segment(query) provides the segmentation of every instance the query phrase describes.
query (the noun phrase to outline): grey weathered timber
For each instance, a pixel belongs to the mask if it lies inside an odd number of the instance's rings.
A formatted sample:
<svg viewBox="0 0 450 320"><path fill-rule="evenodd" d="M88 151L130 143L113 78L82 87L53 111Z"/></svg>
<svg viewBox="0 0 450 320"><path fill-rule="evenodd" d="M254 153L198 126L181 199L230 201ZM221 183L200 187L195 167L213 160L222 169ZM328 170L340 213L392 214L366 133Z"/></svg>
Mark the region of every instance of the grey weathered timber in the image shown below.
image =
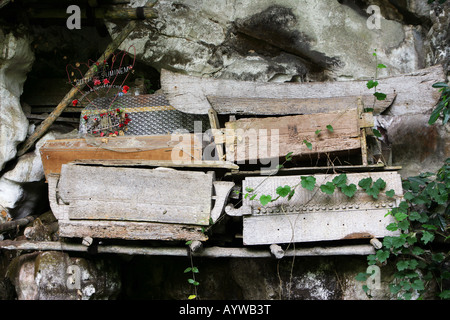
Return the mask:
<svg viewBox="0 0 450 320"><path fill-rule="evenodd" d="M374 199L359 187L353 197L349 198L337 189L330 195L323 193L318 187L332 180L338 174L321 174L313 175L316 179L316 187L311 191L298 186L294 195L290 200L281 197L263 207L258 200L260 195L271 195L274 200L276 197L276 188L285 185L294 186L299 184L302 176L251 177L247 177L243 183L243 189L252 188L258 196L252 201L249 196L243 199L242 208L248 211L227 207L226 213L230 215L243 215L243 240L245 245L254 245L280 243L322 241L349 239L380 238L398 233L386 230L386 226L393 221L393 217L386 214L399 204L402 194L401 176L396 172L375 172L371 173L355 173L347 174L347 184L357 184L361 179L370 177L375 181L380 178L386 182L386 187L380 192L378 199ZM385 191L394 189L395 197L391 198L385 195Z"/></svg>
<svg viewBox="0 0 450 320"><path fill-rule="evenodd" d="M59 221L59 236L65 238L82 238L87 236L100 239L115 239L138 240L161 240L165 241L182 240L191 240L206 241L208 238L202 231L200 226L183 224L174 224L151 222L117 221L93 220L71 220L67 221Z"/></svg>
<svg viewBox="0 0 450 320"><path fill-rule="evenodd" d="M245 99L236 102L236 112L240 112L245 105L249 103L250 99L305 99L306 106L293 107L292 110L281 110L282 114L291 113L324 112L320 107L312 107L312 99L320 99L316 102L330 98L337 99L348 97L370 96L372 92L366 88L367 80L296 83L271 83L202 78L174 73L167 70L161 70L161 88L172 106L179 110L189 113L207 114L210 107L214 104L214 108L218 114L233 112L233 106L229 103L224 103L220 106L219 100L230 99ZM384 78L380 78L377 90L388 95L389 99L396 95L391 107L403 113L420 113L424 110L431 110L439 100L440 93L431 86L434 82L443 81L445 77L442 66L438 65L408 74ZM270 104L270 100L266 100L267 104L253 105L253 112L259 114L276 114L277 110ZM380 113L387 106L375 101L375 113ZM373 107L372 103L364 97L363 101L366 108ZM329 104L330 109L325 112L334 111L333 105ZM302 107L306 111L301 111Z"/></svg>
<svg viewBox="0 0 450 320"><path fill-rule="evenodd" d="M193 224L198 225L208 225L210 216L213 185L213 175L202 172L182 171L167 168L147 169L116 167L103 167L76 165L63 165L58 186L59 196L64 203L69 203L69 219L73 220L78 219L138 221Z"/></svg>
<svg viewBox="0 0 450 320"><path fill-rule="evenodd" d="M212 107L217 113L222 114L262 115L269 115L273 114L282 115L302 114L325 113L332 111L338 111L345 110L352 106L356 106L358 96L329 97L323 98L269 98L214 96L206 96ZM370 94L366 94L361 96L364 105L374 109L374 114L379 114L389 107L395 99L396 94L391 94L387 95L386 99L381 101L377 100L374 105L374 96Z"/></svg>
<svg viewBox="0 0 450 320"><path fill-rule="evenodd" d="M47 178L49 191L49 200L52 211L59 223L59 236L70 238L108 238L134 240L193 240L204 241L208 239L202 231L202 227L218 220L223 211L234 183L225 181L215 181L214 172L190 171L181 171L170 168L133 168L116 166L112 167L71 163L62 165L61 174L49 174Z"/></svg>

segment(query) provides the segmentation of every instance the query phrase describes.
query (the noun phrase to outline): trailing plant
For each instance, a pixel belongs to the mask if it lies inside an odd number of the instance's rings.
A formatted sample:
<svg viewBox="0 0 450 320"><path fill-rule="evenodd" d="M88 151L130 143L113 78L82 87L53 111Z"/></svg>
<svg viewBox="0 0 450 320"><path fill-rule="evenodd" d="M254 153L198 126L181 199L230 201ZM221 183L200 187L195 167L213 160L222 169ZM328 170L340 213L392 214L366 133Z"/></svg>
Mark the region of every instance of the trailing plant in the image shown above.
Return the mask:
<svg viewBox="0 0 450 320"><path fill-rule="evenodd" d="M372 54L375 58L375 64L376 66L375 71L374 78L370 80L366 83L367 88L370 89L374 88L374 94L373 92L374 98L374 106L376 101L377 100L385 100L387 95L381 92L377 91L377 87L379 83L378 80L378 70L386 68L385 64L378 63L378 56L376 50L376 48ZM368 108L370 109L366 109L366 111L373 111L373 108Z"/></svg>
<svg viewBox="0 0 450 320"><path fill-rule="evenodd" d="M399 298L410 299L415 295L422 297L431 282L436 283L439 290L438 296L443 299L450 299L450 290L443 290L442 284L444 280L450 279L450 273L443 268L443 264L449 259L450 252L436 250L433 245L434 241L439 238L445 242L450 239L450 206L448 196L450 189L450 157L437 173L426 172L414 177L409 177L403 181L404 196L398 206L387 213L394 218L394 222L385 227L390 231L398 232L398 235L388 236L383 239L382 248L378 249L375 254L368 256L368 265L385 265L389 259L396 259L396 266L395 281L389 286L392 294L396 294ZM245 198L250 197L250 200L257 200L263 206L282 198L292 199L298 186L311 191L318 187L324 194L332 194L336 192L341 192L351 199L359 189L377 200L381 192L388 198L395 198L394 189L386 190L386 182L380 178L374 181L371 177L362 178L357 184L347 182L347 175L343 173L334 177L331 181L317 185L315 176L301 176L299 182L293 185L278 186L275 190L276 195L264 194L258 196L257 189L247 188ZM366 281L371 273L359 273L356 279L360 281ZM363 289L370 298L371 294L367 285L363 285ZM290 161L293 153L289 153L286 157L286 161Z"/></svg>
<svg viewBox="0 0 450 320"><path fill-rule="evenodd" d="M193 241L187 241L186 244L189 248L190 266L184 270L184 273L190 273L191 277L187 280L189 284L193 285L194 293L188 296L189 301L190 300L198 298L197 289L198 285L199 287L199 282L196 280L195 275L200 272L198 268L194 266L193 261L192 255L191 248L189 247L192 242Z"/></svg>
<svg viewBox="0 0 450 320"><path fill-rule="evenodd" d="M428 123L431 125L435 123L439 118L442 114L442 124L445 125L449 121L450 117L450 109L449 105L450 97L450 89L447 83L443 82L437 82L432 85L433 88L438 88L441 93L441 96L439 101L435 108L431 114Z"/></svg>
<svg viewBox="0 0 450 320"><path fill-rule="evenodd" d="M415 297L421 299L432 283L436 284L439 292L437 296L443 299L450 299L450 290L444 290L442 284L444 280L450 279L450 272L444 269L444 264L449 258L449 252L438 247L435 240L440 239L444 242L450 239L449 232L450 206L448 196L450 189L450 157L437 173L426 172L414 177L407 178L403 181L404 199L398 206L388 213L394 217L395 221L386 227L391 231L400 231L398 236L388 236L383 239L383 247L377 250L375 254L368 256L368 265L385 265L388 259L395 259L396 263L395 281L389 285L391 293L396 295L401 299L411 299ZM361 273L357 276L357 280L366 281L370 273ZM364 284L363 289L370 297L370 289Z"/></svg>

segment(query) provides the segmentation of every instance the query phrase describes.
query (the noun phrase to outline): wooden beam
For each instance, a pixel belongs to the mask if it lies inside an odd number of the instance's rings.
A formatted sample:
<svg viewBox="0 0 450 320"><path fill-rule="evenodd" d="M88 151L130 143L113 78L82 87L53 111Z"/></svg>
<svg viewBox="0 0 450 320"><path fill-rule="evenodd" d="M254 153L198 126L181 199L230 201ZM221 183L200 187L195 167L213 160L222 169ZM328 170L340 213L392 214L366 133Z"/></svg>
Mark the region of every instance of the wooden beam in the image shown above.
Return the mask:
<svg viewBox="0 0 450 320"><path fill-rule="evenodd" d="M263 98L241 97L215 96L207 96L207 98L213 108L220 114L264 115L269 115L273 114L280 115L308 114L317 113L326 113L332 111L337 111L346 110L356 104L358 96L352 96L321 98ZM374 113L379 114L389 107L393 102L396 96L396 93L388 95L386 99L382 101L376 101L374 108ZM362 97L366 105L372 105L373 101L373 95L362 95Z"/></svg>
<svg viewBox="0 0 450 320"><path fill-rule="evenodd" d="M194 136L190 134L182 137L181 141L174 142L171 135L137 136L122 136L106 138L94 137L83 139L67 139L49 140L41 147L40 152L46 178L50 174L54 173L59 174L62 165L76 161L111 161L108 163L112 166L115 160L120 165L124 161L130 161L127 165L143 166L161 163L162 166L169 166L169 161L174 164L186 164L195 163L199 165L202 163L202 152L201 145L196 144ZM223 164L232 169L236 169L235 167ZM218 164L211 164L214 166L221 166Z"/></svg>
<svg viewBox="0 0 450 320"><path fill-rule="evenodd" d="M326 246L318 246L306 248L287 249L284 254L285 257L300 256L325 256L348 255L360 255L364 256L374 254L375 250L372 245L366 245L347 245L324 247ZM148 247L125 245L99 245L96 251L100 254L115 254L138 255L163 256L187 256L188 252L185 247ZM0 242L0 248L4 250L25 250L48 251L61 250L66 251L87 252L89 248L81 244L52 241L19 241L5 240ZM272 258L270 250L236 247L219 247L215 246L205 248L197 252L192 253L193 256L209 258Z"/></svg>
<svg viewBox="0 0 450 320"><path fill-rule="evenodd" d="M49 128L65 109L69 103L71 103L76 94L86 85L81 83L70 90L63 99L52 112L36 129L21 146L17 153L17 157L24 154L31 148L32 148L37 140L42 137ZM103 63L103 61L108 59L133 30L136 25L136 21L130 21L111 43L102 55L97 61L99 63ZM96 68L96 64L94 62L84 76L86 78L90 78L95 72Z"/></svg>
<svg viewBox="0 0 450 320"><path fill-rule="evenodd" d="M189 113L207 114L211 105L208 99L212 101L216 97L222 97L244 99L317 99L314 105L329 98L338 99L345 97L354 97L370 95L370 91L367 88L365 80L349 81L314 82L296 83L283 83L240 81L197 77L171 72L167 70L161 70L161 90L166 96L172 106L179 110ZM433 83L444 80L445 76L441 65L431 67L408 74L383 78L379 79L379 90L388 95L396 95L391 107L403 112L410 112L423 113L423 110L432 110L440 98L440 93L432 87ZM268 114L272 112L277 113L276 109L272 110L272 104L261 104L256 113ZM234 107L230 103L226 112L232 112ZM214 109L220 114L218 104ZM235 109L238 111L243 109L244 105ZM364 107L370 108L373 102ZM375 100L375 108L379 102ZM324 112L319 109L315 112Z"/></svg>

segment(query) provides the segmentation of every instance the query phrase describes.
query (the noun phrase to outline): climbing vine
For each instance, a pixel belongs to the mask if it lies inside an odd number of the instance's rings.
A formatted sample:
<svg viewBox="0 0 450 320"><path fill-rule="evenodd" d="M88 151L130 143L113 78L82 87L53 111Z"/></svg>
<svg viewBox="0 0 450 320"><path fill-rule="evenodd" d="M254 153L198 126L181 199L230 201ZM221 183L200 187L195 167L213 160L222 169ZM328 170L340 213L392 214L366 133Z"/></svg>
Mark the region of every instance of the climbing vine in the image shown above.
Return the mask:
<svg viewBox="0 0 450 320"><path fill-rule="evenodd" d="M449 253L441 244L450 239L449 230L450 206L448 202L448 196L450 189L450 157L436 173L427 172L414 177L409 177L403 181L404 199L397 208L392 209L389 213L396 221L386 226L389 231L401 231L399 236L388 236L383 239L383 247L377 250L375 254L368 256L368 265L385 265L390 258L395 259L396 271L394 275L394 282L389 285L391 293L396 295L401 299L421 299L434 282L437 286L438 296L442 299L450 299L450 290L443 289L443 281L450 279L450 272L446 270L445 265L449 258ZM360 273L356 278L360 281L366 281L371 273ZM371 292L366 284L363 288L370 298Z"/></svg>

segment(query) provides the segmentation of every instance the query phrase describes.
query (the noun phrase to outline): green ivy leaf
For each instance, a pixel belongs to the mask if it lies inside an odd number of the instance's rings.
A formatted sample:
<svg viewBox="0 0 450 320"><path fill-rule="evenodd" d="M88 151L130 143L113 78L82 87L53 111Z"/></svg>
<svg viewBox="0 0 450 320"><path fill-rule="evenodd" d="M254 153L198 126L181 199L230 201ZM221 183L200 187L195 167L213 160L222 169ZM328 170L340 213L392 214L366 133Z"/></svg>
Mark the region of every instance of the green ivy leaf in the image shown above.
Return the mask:
<svg viewBox="0 0 450 320"><path fill-rule="evenodd" d="M425 252L422 248L418 247L413 247L411 250L412 254L416 255L420 255L424 253Z"/></svg>
<svg viewBox="0 0 450 320"><path fill-rule="evenodd" d="M369 189L371 187L372 183L372 181L373 181L371 177L367 178L365 178L360 180L358 183L359 186L365 190Z"/></svg>
<svg viewBox="0 0 450 320"><path fill-rule="evenodd" d="M439 294L439 297L442 299L450 299L450 290L445 290L443 291Z"/></svg>
<svg viewBox="0 0 450 320"><path fill-rule="evenodd" d="M357 188L355 184L349 184L351 185L346 185L342 187L341 186L341 191L347 196L351 198L352 197L353 197L356 192Z"/></svg>
<svg viewBox="0 0 450 320"><path fill-rule="evenodd" d="M378 188L374 187L373 187L366 189L366 193L371 196L375 199L378 199L379 192L380 192Z"/></svg>
<svg viewBox="0 0 450 320"><path fill-rule="evenodd" d="M329 194L333 194L333 193L335 189L335 185L331 182L327 182L327 183L320 186L320 190L324 193Z"/></svg>
<svg viewBox="0 0 450 320"><path fill-rule="evenodd" d="M391 190L386 191L386 193L385 193L387 197L393 198L395 194L395 192L392 188Z"/></svg>
<svg viewBox="0 0 450 320"><path fill-rule="evenodd" d="M319 135L321 131L320 129L317 129L315 132L316 135Z"/></svg>
<svg viewBox="0 0 450 320"><path fill-rule="evenodd" d="M303 140L303 141L307 147L308 149L312 150L312 144L306 140Z"/></svg>
<svg viewBox="0 0 450 320"><path fill-rule="evenodd" d="M382 101L380 100L385 100L387 96L386 94L379 92L375 92L373 95L375 96L377 100Z"/></svg>
<svg viewBox="0 0 450 320"><path fill-rule="evenodd" d="M385 261L386 261L390 254L389 251L378 250L376 253L376 256L379 262L381 263Z"/></svg>
<svg viewBox="0 0 450 320"><path fill-rule="evenodd" d="M397 231L398 229L398 224L396 223L390 223L387 227L386 225L386 229L389 231Z"/></svg>
<svg viewBox="0 0 450 320"><path fill-rule="evenodd" d="M358 273L358 275L354 278L358 281L362 281L363 282L367 281L367 278L371 275L367 273Z"/></svg>
<svg viewBox="0 0 450 320"><path fill-rule="evenodd" d="M430 242L434 239L434 235L431 233L427 231L423 231L421 240L426 244L429 242Z"/></svg>
<svg viewBox="0 0 450 320"><path fill-rule="evenodd" d="M407 269L409 266L409 261L407 260L402 260L400 261L396 264L397 268L398 271L402 271Z"/></svg>
<svg viewBox="0 0 450 320"><path fill-rule="evenodd" d="M442 262L444 259L444 255L441 253L437 253L432 255L432 260L438 263Z"/></svg>
<svg viewBox="0 0 450 320"><path fill-rule="evenodd" d="M402 288L402 286L394 284L389 284L390 292L393 294L397 294Z"/></svg>
<svg viewBox="0 0 450 320"><path fill-rule="evenodd" d="M271 203L272 197L269 195L261 195L259 200L260 200L261 205L264 206L268 204L270 201Z"/></svg>
<svg viewBox="0 0 450 320"><path fill-rule="evenodd" d="M287 185L286 185L283 187L279 186L278 188L277 186L276 193L282 197L284 197L288 196L291 191L291 187Z"/></svg>
<svg viewBox="0 0 450 320"><path fill-rule="evenodd" d="M346 185L347 180L347 176L344 172L344 174L340 174L340 175L335 177L332 181L336 186L340 188Z"/></svg>
<svg viewBox="0 0 450 320"><path fill-rule="evenodd" d="M378 137L382 137L382 136L379 130L373 128L372 130L374 135L374 136Z"/></svg>
<svg viewBox="0 0 450 320"><path fill-rule="evenodd" d="M327 130L332 133L334 132L334 129L330 124L326 126Z"/></svg>
<svg viewBox="0 0 450 320"><path fill-rule="evenodd" d="M411 283L411 287L415 290L416 290L420 291L425 289L423 281L419 279L416 279L415 281Z"/></svg>
<svg viewBox="0 0 450 320"><path fill-rule="evenodd" d="M378 81L373 80L369 80L366 85L368 89L371 89L377 86L378 86Z"/></svg>
<svg viewBox="0 0 450 320"><path fill-rule="evenodd" d="M196 298L196 295L193 294L188 296L188 300L192 300Z"/></svg>
<svg viewBox="0 0 450 320"><path fill-rule="evenodd" d="M184 272L185 273L187 273L191 271L192 269L193 268L189 267L185 269Z"/></svg>
<svg viewBox="0 0 450 320"><path fill-rule="evenodd" d="M301 186L306 189L311 191L314 189L316 181L316 178L312 176L302 176L301 179Z"/></svg>
<svg viewBox="0 0 450 320"><path fill-rule="evenodd" d="M409 216L405 213L401 212L398 212L394 214L395 219L398 221L402 221L408 217Z"/></svg>
<svg viewBox="0 0 450 320"><path fill-rule="evenodd" d="M292 160L292 156L293 152L289 152L285 157L286 161L291 161Z"/></svg>
<svg viewBox="0 0 450 320"><path fill-rule="evenodd" d="M378 188L379 190L383 190L386 186L386 182L382 179L381 178L377 179L374 183L374 187Z"/></svg>
<svg viewBox="0 0 450 320"><path fill-rule="evenodd" d="M378 69L382 69L387 67L383 64L378 64L377 67Z"/></svg>
<svg viewBox="0 0 450 320"><path fill-rule="evenodd" d="M412 221L416 221L420 220L421 216L418 212L414 211L410 213L409 218Z"/></svg>

